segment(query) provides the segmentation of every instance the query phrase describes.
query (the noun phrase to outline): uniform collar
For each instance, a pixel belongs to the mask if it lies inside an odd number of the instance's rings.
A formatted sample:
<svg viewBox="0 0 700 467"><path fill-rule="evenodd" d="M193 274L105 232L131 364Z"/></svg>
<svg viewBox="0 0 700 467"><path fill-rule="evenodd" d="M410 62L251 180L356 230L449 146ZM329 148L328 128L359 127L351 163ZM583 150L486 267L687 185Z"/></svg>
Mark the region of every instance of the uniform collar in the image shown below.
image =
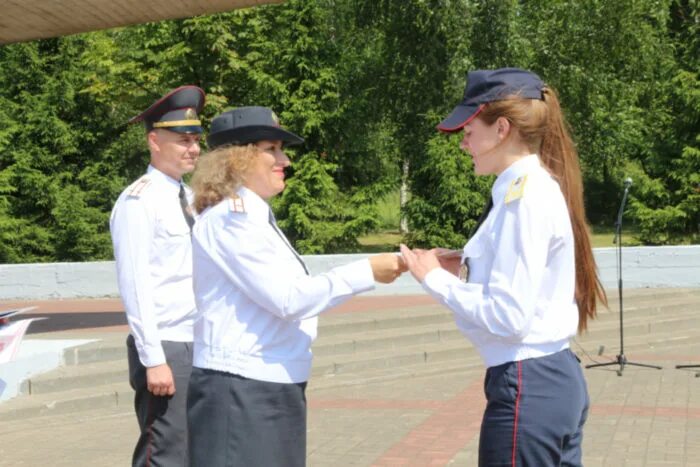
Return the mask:
<svg viewBox="0 0 700 467"><path fill-rule="evenodd" d="M147 171L149 178L154 182L168 187L168 189L172 189L178 192L180 188L181 182L172 178L159 170L153 166L149 164Z"/></svg>
<svg viewBox="0 0 700 467"><path fill-rule="evenodd" d="M512 181L541 167L541 163L537 154L531 154L513 163L500 174L498 176L491 190L492 198L495 205L498 201L504 199L507 191Z"/></svg>
<svg viewBox="0 0 700 467"><path fill-rule="evenodd" d="M249 219L256 222L267 223L269 222L270 208L269 204L257 194L251 190L243 186L238 189L237 194L243 201L245 211Z"/></svg>

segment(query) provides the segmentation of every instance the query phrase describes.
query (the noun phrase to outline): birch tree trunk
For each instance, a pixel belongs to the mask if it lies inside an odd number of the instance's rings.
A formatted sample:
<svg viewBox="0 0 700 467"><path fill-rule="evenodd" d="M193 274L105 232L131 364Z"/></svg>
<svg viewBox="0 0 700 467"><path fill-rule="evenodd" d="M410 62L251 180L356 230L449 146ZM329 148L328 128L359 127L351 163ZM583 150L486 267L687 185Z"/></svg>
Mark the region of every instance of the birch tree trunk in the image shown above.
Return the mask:
<svg viewBox="0 0 700 467"><path fill-rule="evenodd" d="M400 232L402 235L408 233L408 225L406 216L404 212L404 208L408 200L408 188L409 166L409 161L406 157L403 162L402 171L402 179L400 191L400 206L401 210L400 221Z"/></svg>

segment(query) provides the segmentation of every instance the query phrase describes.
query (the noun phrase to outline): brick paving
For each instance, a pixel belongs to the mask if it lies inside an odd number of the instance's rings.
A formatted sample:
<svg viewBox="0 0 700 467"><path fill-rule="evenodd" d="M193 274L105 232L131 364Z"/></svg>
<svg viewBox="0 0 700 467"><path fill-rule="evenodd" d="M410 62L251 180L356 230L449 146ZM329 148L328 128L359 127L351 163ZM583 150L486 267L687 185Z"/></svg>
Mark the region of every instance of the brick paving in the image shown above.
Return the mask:
<svg viewBox="0 0 700 467"><path fill-rule="evenodd" d="M482 382L483 370L455 369L445 364L443 373L439 371L331 387L322 384L329 376L320 376L309 383L308 466L413 466L476 465L480 419L484 404ZM695 377L696 370L676 370L674 364L700 363L700 342L647 350L626 355L630 361L662 365L662 370L626 367L621 377L616 374L617 366L584 370L591 398L591 408L584 435L584 465L589 466L700 466L700 378ZM109 466L128 465L137 430L129 400L117 407L96 409L92 411L32 418L0 423L0 466ZM387 306L418 307L431 303L426 297L378 297L354 300L334 313L339 314ZM608 353L596 356L595 325L590 336L579 341L591 357L582 354L583 364L614 359L617 339L605 339ZM117 311L120 303L84 300L78 308L83 311ZM86 336L96 330L124 335L125 326L105 326L71 331ZM45 305L57 313L72 309L68 301ZM55 335L68 335L67 330Z"/></svg>

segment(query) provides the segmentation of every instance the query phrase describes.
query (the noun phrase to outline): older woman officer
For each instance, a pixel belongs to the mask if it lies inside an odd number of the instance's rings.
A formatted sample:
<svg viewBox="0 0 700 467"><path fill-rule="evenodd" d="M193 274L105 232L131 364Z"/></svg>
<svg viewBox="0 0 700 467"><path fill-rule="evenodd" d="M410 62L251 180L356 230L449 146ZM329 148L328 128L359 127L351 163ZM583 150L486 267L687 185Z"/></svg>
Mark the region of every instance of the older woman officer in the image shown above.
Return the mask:
<svg viewBox="0 0 700 467"><path fill-rule="evenodd" d="M375 281L389 283L405 270L401 257L394 254L384 254L337 267L326 273L310 276L303 261L277 226L268 201L285 188L285 168L291 164L282 146L302 143L300 137L280 127L277 117L270 109L262 107L243 107L221 114L213 120L208 142L212 151L201 159L192 181L196 208L200 215L193 231L194 288L199 315L195 322L194 359L188 402L191 465L195 467L238 466L305 466L306 430L305 386L310 374L312 355L310 347L316 336L317 315L359 293L373 289Z"/></svg>
<svg viewBox="0 0 700 467"><path fill-rule="evenodd" d="M576 150L568 133L555 91L527 70L507 69L470 71L463 100L438 127L442 132L465 132L461 147L470 153L477 175L498 175L491 190L490 213L455 260L438 250L412 251L402 245L402 253L413 275L422 283L426 291L453 311L458 327L479 351L487 367L485 386L487 405L482 424L479 451L479 466L581 466L581 439L588 406L588 394L579 362L569 348L569 339L587 326L587 320L596 316L596 298L606 301L598 280L583 208L582 183Z"/></svg>

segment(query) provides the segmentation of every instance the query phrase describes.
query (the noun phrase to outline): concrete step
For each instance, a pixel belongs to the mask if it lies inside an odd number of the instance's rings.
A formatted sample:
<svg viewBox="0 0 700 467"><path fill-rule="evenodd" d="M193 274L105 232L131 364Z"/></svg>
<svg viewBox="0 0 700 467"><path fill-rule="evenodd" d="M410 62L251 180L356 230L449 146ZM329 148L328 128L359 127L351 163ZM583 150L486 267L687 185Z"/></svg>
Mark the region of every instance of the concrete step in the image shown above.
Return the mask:
<svg viewBox="0 0 700 467"><path fill-rule="evenodd" d="M627 289L623 289L623 303L631 302L629 303L640 303L657 300L664 301L669 298L683 296L694 297L700 300L700 288L655 288ZM611 289L606 291L609 304L617 303L619 298L618 289Z"/></svg>
<svg viewBox="0 0 700 467"><path fill-rule="evenodd" d="M133 391L127 382L120 384L111 384L87 387L33 396L26 396L17 398L0 405L0 420L14 420L85 411L100 407L123 407L127 410L133 410Z"/></svg>
<svg viewBox="0 0 700 467"><path fill-rule="evenodd" d="M372 331L428 325L449 323L454 322L449 310L438 304L404 309L399 308L388 310L353 312L336 314L330 313L321 315L319 321L319 337L333 336L341 334L370 332Z"/></svg>
<svg viewBox="0 0 700 467"><path fill-rule="evenodd" d="M73 366L65 366L44 374L33 377L23 382L20 389L20 394L33 395L45 394L93 386L98 386L128 382L128 364L126 358L123 359Z"/></svg>
<svg viewBox="0 0 700 467"><path fill-rule="evenodd" d="M68 349L63 353L64 364L68 366L89 364L99 362L105 362L125 359L127 355L126 344L125 345L127 334L115 336L112 338Z"/></svg>
<svg viewBox="0 0 700 467"><path fill-rule="evenodd" d="M385 369L401 366L423 364L471 358L478 359L476 351L466 339L459 340L406 346L390 350L367 350L350 355L337 355L315 358L312 370L314 376L321 375L347 373L356 373L368 370Z"/></svg>
<svg viewBox="0 0 700 467"><path fill-rule="evenodd" d="M376 383L415 376L428 377L455 372L484 372L483 363L475 350L457 329L451 312L439 304L418 307L352 312L323 315L320 320L319 337L313 348L315 356L309 391L334 387ZM65 350L63 356L66 367L32 378L21 387L27 395L0 404L0 420L81 411L96 407L123 407L130 412L134 394L127 382L128 374L126 359L125 335L115 335L104 340ZM625 353L672 353L676 349L686 348L700 342L700 290L686 291L657 291L649 289L625 297ZM576 339L572 347L588 364L584 351L595 359L604 361L613 357L619 346L619 316L617 312L604 311L598 320L591 322L589 333ZM605 346L605 356L597 357L599 346Z"/></svg>
<svg viewBox="0 0 700 467"><path fill-rule="evenodd" d="M467 377L472 374L476 374L481 378L485 372L485 367L480 359L467 358L469 359L446 360L442 362L422 363L387 368L367 369L359 373L334 373L315 376L311 378L307 387L307 392L312 393L340 387L361 386L366 386L370 384L379 384L404 379L445 375L455 373L462 373Z"/></svg>
<svg viewBox="0 0 700 467"><path fill-rule="evenodd" d="M645 333L631 333L626 328L624 336L624 344L626 353L633 352L638 352L651 353L672 348L697 344L700 340L700 326L696 326L690 327L680 327L661 330L657 332ZM604 337L591 335L578 336L575 341L588 352L592 354L596 354L602 346L607 354L611 354L619 351L620 342L619 339L619 333Z"/></svg>
<svg viewBox="0 0 700 467"><path fill-rule="evenodd" d="M376 350L389 350L406 346L444 341L462 338L462 335L447 312L450 321L432 323L427 325L418 325L403 327L396 327L367 331L356 331L333 335L321 333L312 346L314 355L319 357L362 352ZM412 322L412 318L402 318L406 321Z"/></svg>
<svg viewBox="0 0 700 467"><path fill-rule="evenodd" d="M437 376L451 372L477 372L483 375L484 367L479 356L466 339L407 346L391 352L366 351L356 354L315 358L309 391L320 391L328 388L386 382L413 376L420 377ZM36 384L37 392L29 396L23 396L7 402L0 407L0 419L8 420L84 411L95 408L124 407L125 412L132 409L133 392L126 382L125 369L114 368L110 371L104 371L105 365L94 364L68 368L66 372ZM660 332L654 335L628 335L625 344L627 354L671 351L676 348L686 348L700 341L700 329L688 329L681 332L677 329ZM608 350L604 356L596 356L594 350L598 343L584 340L579 341L580 346L592 357L587 359L577 344L572 345L573 350L582 356L583 365L598 361L610 361L617 348L617 340L612 339L606 345ZM105 373L119 380L104 384ZM61 387L59 382L61 378L70 381ZM73 375L69 372L76 371L80 374ZM91 376L90 370L96 371Z"/></svg>
<svg viewBox="0 0 700 467"><path fill-rule="evenodd" d="M315 346L318 353L332 352L331 347L323 348L331 336L346 336L338 350L355 339L355 335L394 329L408 329L407 335L415 334L414 329L432 325L441 330L454 333L456 328L452 314L443 305L435 304L403 310L397 309L322 315L319 321L319 337ZM675 292L664 289L660 292L653 289L639 289L634 295L625 301L625 323L631 325L637 321L669 315L677 316L681 313L691 315L700 309L700 292L695 289L681 289ZM88 344L64 350L63 359L65 365L81 365L93 363L123 360L126 354L125 341L126 335L112 339ZM596 320L591 323L591 329L602 329L607 325L615 326L620 317L615 307L611 306L612 311L602 310Z"/></svg>
<svg viewBox="0 0 700 467"><path fill-rule="evenodd" d="M639 334L644 335L656 333L667 330L671 330L700 327L700 317L691 315L684 315L682 316L670 316L666 318L657 320L639 319L628 319L625 315L623 331L625 335ZM590 324L588 331L585 335L595 339L600 339L618 335L620 327L619 318L618 320L603 324L597 321Z"/></svg>
<svg viewBox="0 0 700 467"><path fill-rule="evenodd" d="M130 410L133 399L133 392L126 381L126 369L114 364L113 371L105 371L105 364L97 364L67 367L36 379L30 385L33 394L19 397L0 406L0 419L8 420L83 411L95 408L118 407L126 404ZM446 347L443 343L422 346L417 345L390 353L362 352L352 360L329 357L314 359L313 375L326 375L314 384L316 388L326 388L334 386L393 380L413 374L443 374L448 371L483 370L483 363L466 340L460 340Z"/></svg>
<svg viewBox="0 0 700 467"><path fill-rule="evenodd" d="M624 303L623 305L625 314L630 313L650 314L657 313L661 310L670 308L680 310L687 309L696 311L700 310L700 298L692 297L685 295L681 295L676 297L670 297L664 300L657 300L633 303ZM619 314L619 303L610 303L608 309L603 308L599 309L599 313L602 317L608 314Z"/></svg>
<svg viewBox="0 0 700 467"><path fill-rule="evenodd" d="M423 364L429 355L422 347L431 344L439 344L431 351L440 356L451 355L452 343L458 348L471 347L455 325L449 312L440 309L442 315L447 316L448 320L431 319L437 316L431 312L421 316L433 324L403 327L393 325L400 320L410 324L415 323L414 316L399 318L395 316L387 318L389 322L385 326L382 320L371 320L370 332L349 327L345 328L346 333L332 334L322 333L313 348L316 363L314 371L318 374L347 371L351 368L367 370L377 366L384 367L392 361L408 363L419 361ZM91 358L85 349L80 357L80 362L99 360L99 356L108 355L108 360L67 366L51 372L31 378L21 386L22 394L40 394L78 388L87 385L127 382L128 372L125 356L121 346L108 351L105 342L94 347L98 358ZM700 326L696 313L681 306L681 312L661 313L662 318L652 320L645 314L639 316L636 311L626 318L624 331L628 342L632 344L632 338L646 342L663 332L670 330L673 334ZM619 323L616 319L611 321L595 321L583 341L596 342L608 347L619 340ZM112 360L121 354L121 359Z"/></svg>

